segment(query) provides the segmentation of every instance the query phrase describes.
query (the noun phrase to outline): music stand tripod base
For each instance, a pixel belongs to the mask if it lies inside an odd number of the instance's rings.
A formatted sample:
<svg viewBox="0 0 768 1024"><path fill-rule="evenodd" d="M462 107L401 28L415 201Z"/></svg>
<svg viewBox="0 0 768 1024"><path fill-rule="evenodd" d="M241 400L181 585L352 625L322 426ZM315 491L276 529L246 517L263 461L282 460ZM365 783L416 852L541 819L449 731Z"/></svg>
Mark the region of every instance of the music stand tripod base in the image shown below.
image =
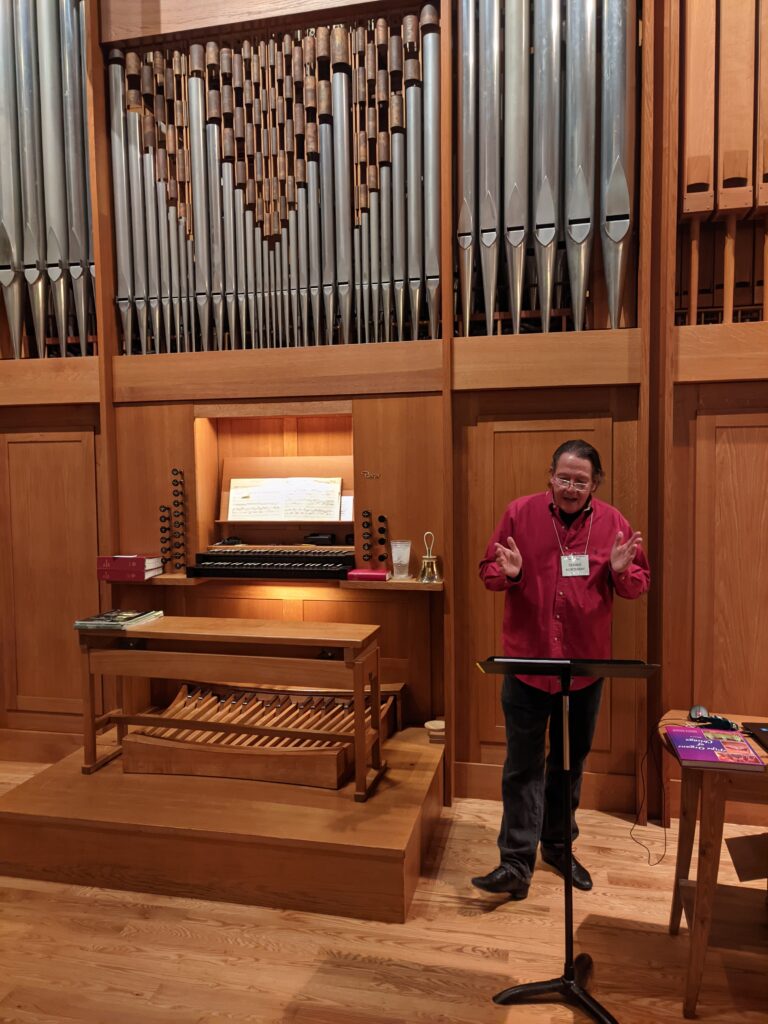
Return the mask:
<svg viewBox="0 0 768 1024"><path fill-rule="evenodd" d="M493 657L477 665L485 673L506 673L545 676L558 676L561 682L563 729L563 807L565 934L565 958L563 975L559 978L516 985L497 993L493 998L494 1003L501 1005L538 1002L540 997L557 995L569 1004L577 1007L599 1024L619 1024L616 1018L586 991L580 980L586 980L591 972L592 960L586 953L574 958L573 932L572 834L571 829L572 805L569 730L569 700L571 681L574 676L601 677L647 678L659 668L640 661L599 661L556 659L532 659Z"/></svg>
<svg viewBox="0 0 768 1024"><path fill-rule="evenodd" d="M493 1002L499 1005L534 1003L538 1001L538 996L559 995L568 1004L579 1007L590 1017L601 1024L619 1024L616 1018L599 1003L574 979L569 979L564 975L553 980L527 983L510 987L493 996ZM591 969L591 957L581 954L588 962Z"/></svg>

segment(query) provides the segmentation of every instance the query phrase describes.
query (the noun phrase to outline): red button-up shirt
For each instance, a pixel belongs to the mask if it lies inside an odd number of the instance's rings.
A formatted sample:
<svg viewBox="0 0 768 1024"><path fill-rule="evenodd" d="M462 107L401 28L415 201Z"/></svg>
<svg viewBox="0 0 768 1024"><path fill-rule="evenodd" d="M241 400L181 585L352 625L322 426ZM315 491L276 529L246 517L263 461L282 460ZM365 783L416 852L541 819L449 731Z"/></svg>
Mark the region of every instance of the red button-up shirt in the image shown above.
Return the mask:
<svg viewBox="0 0 768 1024"><path fill-rule="evenodd" d="M490 540L479 573L487 589L506 592L502 632L503 653L509 657L580 659L610 659L613 592L626 599L636 599L649 589L650 573L645 553L639 548L628 570L618 575L610 567L610 551L619 530L627 541L632 532L629 522L612 506L594 498L569 526L561 520L549 491L516 499L508 506ZM511 535L522 556L522 576L515 582L505 575L495 560L497 541L505 546ZM589 554L589 576L562 577L560 548L566 554ZM520 676L523 682L548 692L559 692L560 684L558 677ZM595 680L575 676L571 689L581 689Z"/></svg>

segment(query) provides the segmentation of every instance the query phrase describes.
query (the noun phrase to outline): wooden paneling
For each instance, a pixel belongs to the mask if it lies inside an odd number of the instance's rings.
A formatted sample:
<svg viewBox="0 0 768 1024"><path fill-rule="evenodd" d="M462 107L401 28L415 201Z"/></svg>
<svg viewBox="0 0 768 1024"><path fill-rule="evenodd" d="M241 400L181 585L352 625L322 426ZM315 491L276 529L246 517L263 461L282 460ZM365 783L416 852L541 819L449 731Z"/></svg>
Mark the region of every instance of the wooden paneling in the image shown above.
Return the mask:
<svg viewBox="0 0 768 1024"><path fill-rule="evenodd" d="M232 31L243 26L256 24L273 31L281 21L306 23L309 14L319 21L338 21L343 17L354 17L361 5L359 0L283 0L262 0L257 4L243 0L223 0L214 6L205 0L101 0L101 41L105 44L156 36L184 34L193 31ZM384 13L393 6L381 0L366 0L365 10L368 17L375 17L379 9Z"/></svg>
<svg viewBox="0 0 768 1024"><path fill-rule="evenodd" d="M288 456L311 458L317 456L348 456L352 454L351 403L346 403L347 412L333 411L336 403L307 403L309 415L302 415L302 406L299 402L290 405L253 403L239 406L196 406L194 425L197 499L197 550L201 550L224 534L215 521L220 517L220 494L223 481L222 471L224 460L265 457L274 458ZM328 413L323 411L326 406L331 408Z"/></svg>
<svg viewBox="0 0 768 1024"><path fill-rule="evenodd" d="M440 397L420 395L355 401L353 416L357 565L361 567L370 564L378 567L379 562L363 562L361 518L363 510L371 511L376 529L379 515L385 515L389 539L411 539L411 572L417 572L424 549L423 536L427 530L435 535L434 553L442 560L446 540L443 526L442 429L442 403Z"/></svg>
<svg viewBox="0 0 768 1024"><path fill-rule="evenodd" d="M636 384L641 381L643 371L640 329L622 329L617 330L585 331L575 335L556 334L455 338L453 342L453 389L458 390L517 388L541 388L586 385L617 384Z"/></svg>
<svg viewBox="0 0 768 1024"><path fill-rule="evenodd" d="M695 549L696 553L694 643L694 697L711 709L726 708L735 715L768 715L768 692L765 685L765 645L768 634L768 515L765 498L768 469L768 405L764 413L698 416L696 436L696 512Z"/></svg>
<svg viewBox="0 0 768 1024"><path fill-rule="evenodd" d="M98 590L94 572L97 549L94 448L92 432L41 433L0 435L0 485L4 499L0 503L0 541L6 554L0 567L0 595L4 692L3 724L20 724L20 713L28 727L36 715L42 718L38 728L76 729L72 717L81 711L79 650L72 626L75 618L98 611ZM49 716L59 716L54 725Z"/></svg>
<svg viewBox="0 0 768 1024"><path fill-rule="evenodd" d="M4 359L0 360L0 406L33 406L90 403L99 404L99 359L95 357L60 359Z"/></svg>
<svg viewBox="0 0 768 1024"><path fill-rule="evenodd" d="M765 449L768 427L768 394L764 383L726 383L676 387L673 425L669 501L665 517L668 568L664 596L664 628L668 638L663 663L663 708L684 708L702 702L711 710L728 710L756 715L768 714L768 707L759 662L768 624L765 610L768 604L765 593L766 550L762 535L764 496ZM664 758L664 784L669 814L681 771L673 758Z"/></svg>
<svg viewBox="0 0 768 1024"><path fill-rule="evenodd" d="M119 402L155 402L159 401L285 398L439 391L442 383L442 347L433 341L414 341L390 345L334 346L301 349L186 353L132 358L117 357L114 362L114 401Z"/></svg>
<svg viewBox="0 0 768 1024"><path fill-rule="evenodd" d="M703 382L725 380L768 380L768 329L765 323L743 323L676 327L672 329L674 379L676 383Z"/></svg>
<svg viewBox="0 0 768 1024"><path fill-rule="evenodd" d="M476 571L493 528L510 500L519 495L546 489L551 454L562 440L578 435L592 442L600 450L607 478L598 495L617 506L640 529L645 525L643 495L637 490L638 438L636 393L630 389L552 392L547 403L538 392L467 395L457 408L455 435L457 492L456 507L463 509L463 549L456 566L457 592L464 597L456 610L457 720L457 763L479 764L503 759L504 730L499 698L500 682L478 675L475 660L498 650L504 597L485 590ZM644 684L620 682L607 685L589 769L609 787L615 780L618 794L631 794L624 809L634 809L637 749L647 736ZM633 602L616 601L614 613L614 650L619 657L643 656L645 637L645 601ZM468 787L481 776L463 769L461 787ZM481 795L470 789L461 789L468 795Z"/></svg>
<svg viewBox="0 0 768 1024"><path fill-rule="evenodd" d="M330 601L304 599L303 614L307 619L326 622L375 623L381 626L379 641L382 661L406 661L405 680L407 686L404 696L404 719L410 723L422 723L434 715L431 703L431 670L429 596L402 592L392 597L376 592L351 593L343 590Z"/></svg>
<svg viewBox="0 0 768 1024"><path fill-rule="evenodd" d="M175 467L184 471L187 506L188 540L194 536L192 531L195 520L195 466L191 406L190 405L128 406L116 409L116 452L118 487L119 529L119 553L159 553L159 505L172 502L171 470Z"/></svg>
<svg viewBox="0 0 768 1024"><path fill-rule="evenodd" d="M408 683L404 703L406 721L420 723L433 716L430 611L431 596L427 593L340 590L336 587L308 586L300 582L279 584L212 581L203 588L180 590L181 598L174 608L174 613L197 616L257 618L290 622L314 622L381 625L379 641L382 655L382 676L385 681L403 681ZM311 677L296 680L296 685L311 685Z"/></svg>

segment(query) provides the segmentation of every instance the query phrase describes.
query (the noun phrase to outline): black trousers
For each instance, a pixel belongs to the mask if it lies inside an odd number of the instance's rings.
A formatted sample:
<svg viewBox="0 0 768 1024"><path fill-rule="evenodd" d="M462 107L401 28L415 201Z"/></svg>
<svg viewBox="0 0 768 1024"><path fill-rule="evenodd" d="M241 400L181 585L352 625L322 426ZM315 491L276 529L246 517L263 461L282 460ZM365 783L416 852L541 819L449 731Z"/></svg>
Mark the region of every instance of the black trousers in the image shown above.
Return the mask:
<svg viewBox="0 0 768 1024"><path fill-rule="evenodd" d="M562 696L542 691L508 675L504 680L502 690L502 705L505 715L507 754L502 777L503 817L498 841L502 864L508 865L523 881L529 881L534 869L538 842L548 853L555 854L563 847L563 791ZM587 687L571 693L569 713L570 755L572 786L572 837L579 835L574 815L579 802L584 762L591 748L604 684L601 678ZM550 750L545 762L545 733L549 721Z"/></svg>

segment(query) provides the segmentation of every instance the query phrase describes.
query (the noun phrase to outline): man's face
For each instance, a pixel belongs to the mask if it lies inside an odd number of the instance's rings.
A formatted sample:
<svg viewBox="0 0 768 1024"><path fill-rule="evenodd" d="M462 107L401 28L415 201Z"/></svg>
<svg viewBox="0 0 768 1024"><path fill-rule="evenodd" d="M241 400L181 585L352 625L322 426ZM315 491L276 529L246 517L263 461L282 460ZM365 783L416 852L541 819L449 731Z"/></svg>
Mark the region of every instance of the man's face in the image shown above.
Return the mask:
<svg viewBox="0 0 768 1024"><path fill-rule="evenodd" d="M592 464L588 459L581 458L571 453L567 453L560 456L550 480L555 506L567 513L576 513L584 507L597 485L594 479Z"/></svg>

